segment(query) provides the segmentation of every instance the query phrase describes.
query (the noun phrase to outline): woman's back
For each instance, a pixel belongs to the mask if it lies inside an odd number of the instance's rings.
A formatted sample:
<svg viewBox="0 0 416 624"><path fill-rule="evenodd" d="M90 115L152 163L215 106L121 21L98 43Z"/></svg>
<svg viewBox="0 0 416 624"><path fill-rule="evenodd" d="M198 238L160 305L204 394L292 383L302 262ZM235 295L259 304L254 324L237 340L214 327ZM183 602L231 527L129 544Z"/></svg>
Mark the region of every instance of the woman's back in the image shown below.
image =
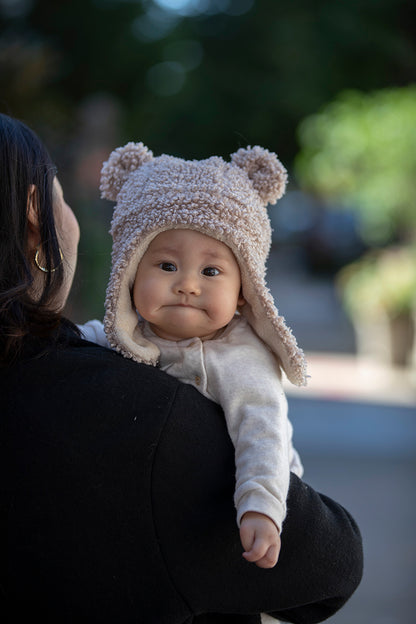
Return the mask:
<svg viewBox="0 0 416 624"><path fill-rule="evenodd" d="M44 340L28 341L23 359L0 374L0 390L3 404L1 423L2 524L1 571L5 610L13 610L9 622L22 622L39 615L43 622L74 622L182 624L197 613L241 613L241 622L251 622L249 613L278 609L319 620L336 610L355 587L361 575L359 534L350 516L334 502L323 499L293 476L281 556L274 570L262 570L242 560L233 504L234 476L233 446L229 440L220 408L192 388L153 368L132 362L111 351L84 341L65 329L59 339L46 353ZM319 583L310 585L319 568ZM328 531L335 538L328 544Z"/></svg>

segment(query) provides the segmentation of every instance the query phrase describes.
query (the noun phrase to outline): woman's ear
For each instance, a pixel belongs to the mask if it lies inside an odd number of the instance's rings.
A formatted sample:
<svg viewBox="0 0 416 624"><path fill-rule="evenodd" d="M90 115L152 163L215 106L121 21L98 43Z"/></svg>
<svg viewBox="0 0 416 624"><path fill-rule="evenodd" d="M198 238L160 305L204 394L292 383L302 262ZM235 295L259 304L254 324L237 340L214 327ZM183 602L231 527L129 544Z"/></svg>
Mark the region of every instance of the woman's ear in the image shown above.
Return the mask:
<svg viewBox="0 0 416 624"><path fill-rule="evenodd" d="M30 185L28 192L27 205L27 209L26 213L28 225L27 232L28 230L28 245L30 249L34 249L38 246L40 242L38 213L36 208L37 206L37 187L34 185Z"/></svg>

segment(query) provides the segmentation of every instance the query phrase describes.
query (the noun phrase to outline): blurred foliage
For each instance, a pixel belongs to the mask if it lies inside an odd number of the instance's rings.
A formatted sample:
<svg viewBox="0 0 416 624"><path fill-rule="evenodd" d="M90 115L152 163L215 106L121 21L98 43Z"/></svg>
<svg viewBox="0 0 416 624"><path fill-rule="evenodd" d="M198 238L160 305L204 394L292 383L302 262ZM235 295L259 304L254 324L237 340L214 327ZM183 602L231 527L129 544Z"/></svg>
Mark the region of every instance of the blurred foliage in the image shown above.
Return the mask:
<svg viewBox="0 0 416 624"><path fill-rule="evenodd" d="M296 172L303 188L333 202L339 202L356 210L359 215L364 239L370 245L384 244L390 241L416 237L416 86L394 88L365 93L354 91L344 92L317 114L308 117L301 123L299 131L301 150L296 162Z"/></svg>
<svg viewBox="0 0 416 624"><path fill-rule="evenodd" d="M353 318L376 319L385 316L392 319L404 314L411 314L416 308L416 249L412 247L399 246L381 250L373 250L364 255L359 261L350 264L341 270L338 275L338 283L341 289L346 308Z"/></svg>
<svg viewBox="0 0 416 624"><path fill-rule="evenodd" d="M347 86L364 90L409 83L416 75L416 49L414 39L416 12L406 0L255 0L214 0L179 2L139 0L0 0L0 100L2 109L23 117L50 135L51 129L71 135L77 128L76 108L83 99L97 92L109 93L118 99L123 112L120 141L141 139L157 153L163 151L196 158L217 153L226 156L241 145L259 143L277 151L284 161L290 163L296 152L295 128L301 120Z"/></svg>
<svg viewBox="0 0 416 624"><path fill-rule="evenodd" d="M130 140L141 140L157 154L165 152L189 158L199 158L217 154L227 157L240 146L259 144L277 152L290 171L297 150L296 129L300 121L344 89L373 90L389 86L404 86L416 79L416 47L414 39L416 7L404 0L190 0L0 0L0 110L25 120L41 135L57 162L67 198L80 217L82 234L75 306L80 316L101 315L108 264L97 260L110 247L106 232L111 211L98 197L99 166L113 148Z"/></svg>

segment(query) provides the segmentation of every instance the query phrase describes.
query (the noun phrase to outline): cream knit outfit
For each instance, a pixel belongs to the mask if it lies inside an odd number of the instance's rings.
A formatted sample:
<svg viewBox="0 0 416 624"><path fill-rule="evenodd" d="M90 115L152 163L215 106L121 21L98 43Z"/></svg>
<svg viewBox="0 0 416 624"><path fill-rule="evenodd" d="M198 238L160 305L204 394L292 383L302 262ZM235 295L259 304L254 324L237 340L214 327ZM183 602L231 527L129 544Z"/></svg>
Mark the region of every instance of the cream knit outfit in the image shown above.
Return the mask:
<svg viewBox="0 0 416 624"><path fill-rule="evenodd" d="M161 369L196 388L204 395L222 406L225 415L228 431L235 448L236 482L234 500L237 511L237 525L246 511L255 511L269 516L281 531L286 511L286 501L289 484L289 470L295 471L298 476L302 476L303 472L299 457L292 445L292 427L287 415L287 403L282 386L276 359L254 333L244 317L239 316L233 319L218 338L204 341L196 338L176 342L163 339L155 335L146 323L143 330L143 335L156 344L160 350L160 365Z"/></svg>

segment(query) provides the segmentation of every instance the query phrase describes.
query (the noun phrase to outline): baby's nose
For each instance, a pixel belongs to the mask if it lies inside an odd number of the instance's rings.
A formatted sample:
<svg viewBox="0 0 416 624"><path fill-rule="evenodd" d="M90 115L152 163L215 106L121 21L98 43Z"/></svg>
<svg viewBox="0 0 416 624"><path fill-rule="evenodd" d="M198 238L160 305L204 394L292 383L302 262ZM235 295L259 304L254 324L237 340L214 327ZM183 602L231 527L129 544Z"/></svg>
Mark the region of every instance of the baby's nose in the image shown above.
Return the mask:
<svg viewBox="0 0 416 624"><path fill-rule="evenodd" d="M201 291L198 281L195 277L189 275L187 276L183 276L177 281L176 288L176 292L179 294L191 295L196 295L196 296L200 295Z"/></svg>

